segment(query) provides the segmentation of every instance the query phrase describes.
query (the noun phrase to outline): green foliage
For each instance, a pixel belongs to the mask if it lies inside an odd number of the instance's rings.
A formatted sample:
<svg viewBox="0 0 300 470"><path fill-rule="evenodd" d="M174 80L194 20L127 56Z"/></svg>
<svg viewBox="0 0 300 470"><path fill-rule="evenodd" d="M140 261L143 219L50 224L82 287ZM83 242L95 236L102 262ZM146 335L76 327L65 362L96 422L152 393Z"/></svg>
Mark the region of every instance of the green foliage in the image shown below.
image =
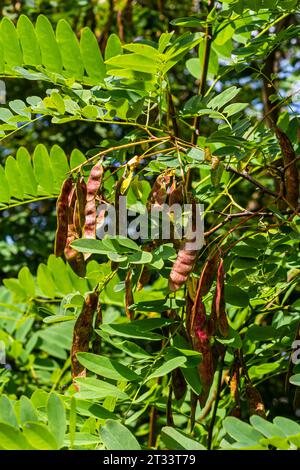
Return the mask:
<svg viewBox="0 0 300 470"><path fill-rule="evenodd" d="M299 365L297 360L300 304L299 209L297 199L299 140L298 66L299 4L294 1L244 1L204 2L200 12L194 10L196 2L167 0L157 12L157 2L132 2L130 13L121 2L116 2L116 12L109 11L109 1L90 7L89 2L60 2L54 7L48 2L47 16L39 14L29 1L3 7L0 28L0 77L7 86L7 103L0 106L1 163L0 168L1 251L0 326L0 450L109 449L136 450L149 448L179 450L230 449L284 450L300 448L299 403ZM53 255L55 204L64 182L71 174L74 184L87 184L91 196L91 169L101 161L104 172L99 191L91 199L97 209L100 202L116 205L118 195L127 195L127 208L143 215L154 204L180 193L179 201L203 203L206 244L196 256L190 277L173 294L167 282L181 246L172 234L169 240L133 239L120 234L99 239L85 238L86 213L80 214L78 188L75 214L85 218L84 224L70 234L71 217L72 193L67 196L67 222L71 248L81 254L86 273L78 276L66 259ZM199 294L209 261L218 255L224 260L225 286L220 275L220 260L205 294ZM97 311L86 312L89 298L97 293ZM98 232L102 218L91 209ZM226 328L220 328L220 315L225 314ZM83 373L74 374L74 360ZM87 313L93 317L86 332ZM206 328L198 320L204 315ZM177 272L184 278L182 265Z"/></svg>

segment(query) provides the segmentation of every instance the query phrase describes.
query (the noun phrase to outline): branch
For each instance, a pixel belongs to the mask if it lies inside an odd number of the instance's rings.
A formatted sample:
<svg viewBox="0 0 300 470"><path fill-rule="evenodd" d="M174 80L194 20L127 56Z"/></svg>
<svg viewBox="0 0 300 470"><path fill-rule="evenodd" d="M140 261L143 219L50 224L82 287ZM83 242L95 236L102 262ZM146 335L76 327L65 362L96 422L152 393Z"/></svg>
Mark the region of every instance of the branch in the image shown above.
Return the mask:
<svg viewBox="0 0 300 470"><path fill-rule="evenodd" d="M202 66L202 72L199 86L198 95L203 97L205 93L207 83L207 77L209 62L211 47L212 39L213 41L212 34L212 24L210 23L206 25L205 32L205 39L204 52ZM195 143L199 134L199 127L200 117L199 115L195 117L193 125L192 143ZM209 1L208 15L214 7L214 0Z"/></svg>
<svg viewBox="0 0 300 470"><path fill-rule="evenodd" d="M234 168L228 165L224 168L228 171L235 174L240 177L245 179L253 184L264 192L276 198L280 197L280 195L264 186L255 179L245 170L241 172L240 172Z"/></svg>
<svg viewBox="0 0 300 470"><path fill-rule="evenodd" d="M247 211L238 213L230 214L225 214L221 212L218 214L226 216L226 218L216 226L206 232L205 231L203 236L208 237L222 227L231 221L235 218L250 217L258 216L262 217L269 216L273 217L273 213L265 212L256 212Z"/></svg>

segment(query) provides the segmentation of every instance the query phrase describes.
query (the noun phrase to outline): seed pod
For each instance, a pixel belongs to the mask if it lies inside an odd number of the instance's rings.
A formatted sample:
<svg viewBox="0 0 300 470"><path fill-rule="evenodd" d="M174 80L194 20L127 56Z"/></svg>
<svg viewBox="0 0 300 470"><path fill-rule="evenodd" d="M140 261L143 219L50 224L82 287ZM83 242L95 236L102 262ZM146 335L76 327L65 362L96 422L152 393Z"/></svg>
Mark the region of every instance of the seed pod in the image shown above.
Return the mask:
<svg viewBox="0 0 300 470"><path fill-rule="evenodd" d="M57 200L56 209L57 207L57 228L55 240L55 245L54 252L56 256L62 256L65 247L67 242L68 230L68 202L70 193L72 189L73 183L73 179L74 178L70 177L65 180L62 186L61 192Z"/></svg>
<svg viewBox="0 0 300 470"><path fill-rule="evenodd" d="M220 259L217 275L217 282L215 294L213 301L212 311L215 311L216 316L217 320L217 324L219 331L222 336L226 337L228 336L229 328L225 307L224 284L224 274L223 259Z"/></svg>
<svg viewBox="0 0 300 470"><path fill-rule="evenodd" d="M131 320L133 320L134 316L134 311L130 309L130 307L134 302L134 300L132 290L132 285L131 281L132 277L132 273L130 269L126 275L125 282L125 312L127 317Z"/></svg>
<svg viewBox="0 0 300 470"><path fill-rule="evenodd" d="M168 194L167 193L167 186L170 182L170 176L168 175L159 175L155 181L148 199L148 205L147 203L148 210L150 210L152 204L157 205L161 205L165 203L167 199Z"/></svg>
<svg viewBox="0 0 300 470"><path fill-rule="evenodd" d="M172 389L173 389L176 400L180 400L184 397L187 388L185 380L180 368L178 368L173 370L171 374L172 378Z"/></svg>
<svg viewBox="0 0 300 470"><path fill-rule="evenodd" d="M204 349L203 347L202 354L202 360L198 367L199 369L199 373L202 386L202 390L199 399L201 406L204 406L207 400L214 378L215 368L213 355L211 345L208 343Z"/></svg>
<svg viewBox="0 0 300 470"><path fill-rule="evenodd" d="M147 267L145 266L144 266L140 277L138 282L137 289L139 291L146 285L149 283L151 275L151 273Z"/></svg>
<svg viewBox="0 0 300 470"><path fill-rule="evenodd" d="M217 268L218 263L219 259L219 254L217 251L215 254L207 259L202 269L198 284L196 296L201 297L205 296L209 292L213 282Z"/></svg>
<svg viewBox="0 0 300 470"><path fill-rule="evenodd" d="M77 198L76 203L74 214L74 222L75 228L79 236L80 237L81 237L83 226L84 228L85 220L85 210L87 194L87 187L83 177L79 177L81 178L77 178L76 185L76 194Z"/></svg>
<svg viewBox="0 0 300 470"><path fill-rule="evenodd" d="M92 331L93 316L97 307L98 299L98 292L92 292L87 295L82 307L81 313L79 315L76 321L73 332L73 338L71 350L71 363L72 375L73 381L76 377L85 376L86 374L85 368L81 365L76 356L78 352L87 352L89 348L89 343Z"/></svg>
<svg viewBox="0 0 300 470"><path fill-rule="evenodd" d="M189 244L195 240L195 237L194 240L189 240L182 243L179 249L176 261L173 265L170 275L169 280L169 288L172 292L176 291L187 281L188 277L192 270L199 250L193 250L189 249Z"/></svg>
<svg viewBox="0 0 300 470"><path fill-rule="evenodd" d="M87 184L87 191L85 211L85 223L83 233L84 231L84 238L89 238L96 239L96 197L101 185L103 173L103 169L102 162L98 162L92 169L89 176Z"/></svg>
<svg viewBox="0 0 300 470"><path fill-rule="evenodd" d="M297 165L295 152L291 142L287 135L279 127L275 127L276 135L283 155L284 167L286 167L284 176L285 180L286 198L287 200L293 208L296 208L298 204L299 194L299 177Z"/></svg>
<svg viewBox="0 0 300 470"><path fill-rule="evenodd" d="M219 158L215 156L213 156L211 162L211 181L213 186L216 187L220 184L220 180L221 180L224 169L224 164L220 162Z"/></svg>
<svg viewBox="0 0 300 470"><path fill-rule="evenodd" d="M267 417L265 415L265 407L260 393L256 387L254 387L252 383L248 382L245 389L246 395L248 401L249 411L250 416L254 415L258 415L263 418Z"/></svg>
<svg viewBox="0 0 300 470"><path fill-rule="evenodd" d="M202 354L202 360L198 367L200 379L202 386L202 391L199 397L201 407L205 404L213 381L215 368L214 363L212 348L210 343L210 339L207 328L207 321L205 307L200 296L193 305L192 312L191 335L194 349Z"/></svg>
<svg viewBox="0 0 300 470"><path fill-rule="evenodd" d="M176 181L174 186L173 182L169 192L169 205L171 206L174 204L183 204L184 199L183 192L183 188L182 184L176 185Z"/></svg>
<svg viewBox="0 0 300 470"><path fill-rule="evenodd" d="M68 263L76 274L84 278L86 268L84 259L83 254L79 252L75 249L71 247L71 243L78 238L78 234L75 228L74 221L74 217L76 202L76 192L73 187L73 189L69 195L68 220L68 233L66 245L64 250L64 254L66 259Z"/></svg>

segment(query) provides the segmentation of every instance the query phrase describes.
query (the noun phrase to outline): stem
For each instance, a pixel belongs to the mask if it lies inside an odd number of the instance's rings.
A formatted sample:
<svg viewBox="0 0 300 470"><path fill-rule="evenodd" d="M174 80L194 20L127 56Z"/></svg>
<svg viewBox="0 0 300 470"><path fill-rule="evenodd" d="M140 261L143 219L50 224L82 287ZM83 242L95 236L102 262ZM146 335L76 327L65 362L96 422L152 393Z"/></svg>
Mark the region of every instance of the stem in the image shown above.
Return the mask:
<svg viewBox="0 0 300 470"><path fill-rule="evenodd" d="M179 130L176 118L176 113L174 104L171 92L169 90L168 95L169 113L172 123L173 131L175 136L178 137L179 135Z"/></svg>
<svg viewBox="0 0 300 470"><path fill-rule="evenodd" d="M157 411L155 406L152 406L151 408L150 415L149 428L148 447L150 448L155 446L156 437L155 428L155 424L157 415Z"/></svg>
<svg viewBox="0 0 300 470"><path fill-rule="evenodd" d="M209 62L211 48L212 40L212 23L207 23L205 29L205 37L204 52L202 64L202 72L198 92L199 96L203 97L205 93L207 82L207 78ZM195 116L193 125L194 129L192 136L192 143L195 143L199 134L199 130L200 116ZM214 6L214 0L209 3L208 15Z"/></svg>
<svg viewBox="0 0 300 470"><path fill-rule="evenodd" d="M222 379L224 363L224 360L226 349L225 349L222 355L220 362L220 369L219 369L217 386L216 395L216 399L214 405L212 417L209 428L208 434L208 438L207 449L211 450L213 434L214 425L215 423L218 406L220 398L222 383Z"/></svg>
<svg viewBox="0 0 300 470"><path fill-rule="evenodd" d="M172 386L170 383L168 398L167 403L167 414L166 412L167 418L167 426L174 426L174 423L172 409L172 395L173 391Z"/></svg>

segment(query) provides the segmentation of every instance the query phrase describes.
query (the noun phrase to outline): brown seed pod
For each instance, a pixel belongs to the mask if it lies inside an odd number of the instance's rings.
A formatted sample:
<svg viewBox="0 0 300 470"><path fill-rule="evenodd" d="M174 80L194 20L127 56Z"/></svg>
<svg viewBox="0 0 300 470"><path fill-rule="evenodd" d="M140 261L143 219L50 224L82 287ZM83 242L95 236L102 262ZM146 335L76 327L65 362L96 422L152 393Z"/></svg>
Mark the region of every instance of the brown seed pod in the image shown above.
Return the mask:
<svg viewBox="0 0 300 470"><path fill-rule="evenodd" d="M172 389L173 389L176 400L181 400L184 396L186 392L187 388L187 386L183 375L180 369L181 368L178 368L173 370L171 374L172 378Z"/></svg>
<svg viewBox="0 0 300 470"><path fill-rule="evenodd" d="M65 180L62 186L60 195L57 200L56 208L57 212L57 228L55 240L55 245L54 252L56 256L62 256L65 247L67 242L68 230L68 206L69 196L73 186L73 181L72 177Z"/></svg>
<svg viewBox="0 0 300 470"><path fill-rule="evenodd" d="M87 194L87 187L83 177L78 177L76 183L76 197L77 197L75 209L74 214L74 222L75 228L80 238L85 222L85 210Z"/></svg>
<svg viewBox="0 0 300 470"><path fill-rule="evenodd" d="M72 242L79 237L74 224L74 218L76 202L77 201L75 188L74 187L69 195L68 208L68 233L66 245L64 250L64 254L66 259L68 263L76 274L84 278L86 268L84 259L83 254L79 252L75 249L70 246Z"/></svg>
<svg viewBox="0 0 300 470"><path fill-rule="evenodd" d="M205 296L209 292L213 282L217 268L219 259L219 254L217 251L216 253L207 259L205 263L201 272L198 284L197 289L196 297L201 297Z"/></svg>
<svg viewBox="0 0 300 470"><path fill-rule="evenodd" d="M184 197L183 188L182 184L176 185L176 180L174 185L174 183L173 182L169 192L169 205L171 206L174 204L183 204L184 200Z"/></svg>
<svg viewBox="0 0 300 470"><path fill-rule="evenodd" d="M76 356L78 352L84 352L88 351L89 347L89 343L92 331L93 316L97 307L98 300L98 296L99 296L97 292L92 292L87 295L82 307L81 313L79 315L76 321L73 332L73 338L71 350L71 363L72 375L73 381L76 377L85 376L86 374L85 368L81 365Z"/></svg>
<svg viewBox="0 0 300 470"><path fill-rule="evenodd" d="M127 317L131 320L133 320L134 316L134 311L130 309L130 307L134 302L134 300L132 290L132 285L131 281L132 277L132 273L130 269L126 275L125 282L125 312Z"/></svg>
<svg viewBox="0 0 300 470"><path fill-rule="evenodd" d="M284 177L285 180L286 198L289 203L293 208L297 208L299 197L299 177L297 165L295 152L291 142L289 138L280 128L276 126L275 128L275 132L282 152L285 170Z"/></svg>
<svg viewBox="0 0 300 470"><path fill-rule="evenodd" d="M252 382L248 382L246 386L245 393L246 391L246 397L248 401L249 411L250 416L254 415L258 415L264 418L266 417L265 412L265 407L260 393L257 388L253 386Z"/></svg>
<svg viewBox="0 0 300 470"><path fill-rule="evenodd" d="M167 187L170 182L170 176L168 175L159 175L154 183L148 199L148 210L150 210L152 204L159 205L163 205L166 201L168 196L167 191Z"/></svg>
<svg viewBox="0 0 300 470"><path fill-rule="evenodd" d="M96 239L96 197L100 188L102 180L103 174L103 169L102 162L98 162L92 169L89 176L87 184L87 191L85 211L85 222L84 226L83 233L84 238L89 238Z"/></svg>

